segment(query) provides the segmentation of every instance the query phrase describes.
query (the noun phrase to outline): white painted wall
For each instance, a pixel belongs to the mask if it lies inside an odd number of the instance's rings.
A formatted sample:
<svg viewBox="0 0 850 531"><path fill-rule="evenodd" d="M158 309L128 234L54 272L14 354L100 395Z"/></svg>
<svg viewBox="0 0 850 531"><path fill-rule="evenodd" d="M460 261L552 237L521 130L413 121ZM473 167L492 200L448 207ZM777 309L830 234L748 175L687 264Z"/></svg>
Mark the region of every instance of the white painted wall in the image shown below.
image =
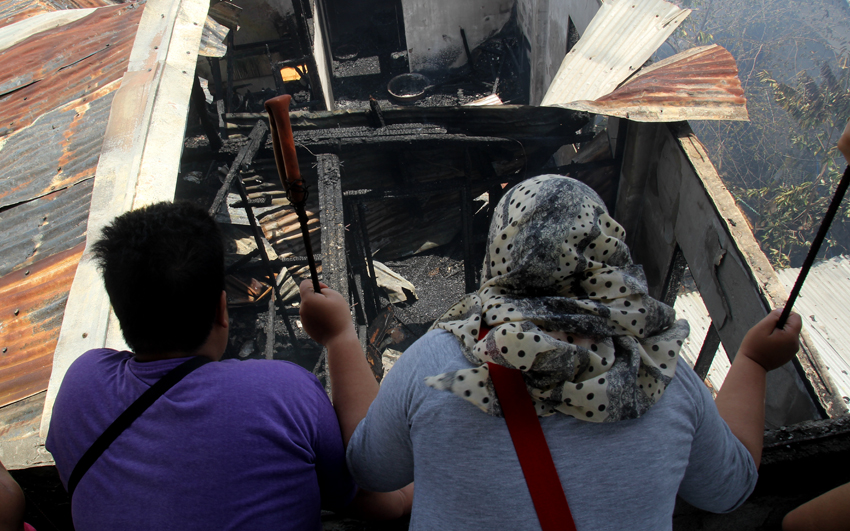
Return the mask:
<svg viewBox="0 0 850 531"><path fill-rule="evenodd" d="M535 106L540 103L554 77L566 53L568 18L571 18L580 35L582 35L601 5L601 0L517 0L517 8L518 24L526 39L527 53L531 70L530 103Z"/></svg>
<svg viewBox="0 0 850 531"><path fill-rule="evenodd" d="M505 23L509 20L514 0L486 0L447 2L435 2L431 0L402 0L403 13L406 39L411 72L427 73L461 66L467 62L459 29L464 28L470 51L502 28Z"/></svg>

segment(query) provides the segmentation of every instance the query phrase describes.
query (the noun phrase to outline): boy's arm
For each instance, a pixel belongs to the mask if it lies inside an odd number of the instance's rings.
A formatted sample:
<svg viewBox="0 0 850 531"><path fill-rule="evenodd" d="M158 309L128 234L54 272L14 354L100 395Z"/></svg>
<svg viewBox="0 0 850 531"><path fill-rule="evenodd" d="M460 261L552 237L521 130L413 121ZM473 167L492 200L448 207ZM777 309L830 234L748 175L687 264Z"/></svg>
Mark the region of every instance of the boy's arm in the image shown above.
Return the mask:
<svg viewBox="0 0 850 531"><path fill-rule="evenodd" d="M743 341L715 401L718 411L733 433L744 445L752 456L757 467L760 463L764 434L766 373L786 363L795 355L799 348L799 335L802 324L800 316L792 312L782 330L775 328L781 314L782 309L776 309L749 330Z"/></svg>
<svg viewBox="0 0 850 531"><path fill-rule="evenodd" d="M339 421L345 447L357 426L365 416L379 389L379 385L374 377L363 352L353 324L348 303L340 294L321 283L321 293L316 293L310 282L304 281L300 286L302 302L299 313L305 330L312 338L328 349L328 365L331 383L332 402Z"/></svg>
<svg viewBox="0 0 850 531"><path fill-rule="evenodd" d="M850 482L827 492L795 509L785 516L782 522L782 531L837 531L846 530L850 519Z"/></svg>
<svg viewBox="0 0 850 531"><path fill-rule="evenodd" d="M347 301L337 292L320 283L321 294L314 291L311 281L305 280L300 286L302 302L299 313L305 330L315 340L328 348L328 368L330 373L332 400L339 422L345 448L359 423L365 417L372 402L377 395L379 386L366 359L355 331ZM370 519L394 519L410 514L412 506L413 483L394 492L381 493L359 490L351 506L352 512L357 516Z"/></svg>
<svg viewBox="0 0 850 531"><path fill-rule="evenodd" d="M21 488L0 462L0 531L20 531L23 527L23 521L25 509L25 500L23 492Z"/></svg>

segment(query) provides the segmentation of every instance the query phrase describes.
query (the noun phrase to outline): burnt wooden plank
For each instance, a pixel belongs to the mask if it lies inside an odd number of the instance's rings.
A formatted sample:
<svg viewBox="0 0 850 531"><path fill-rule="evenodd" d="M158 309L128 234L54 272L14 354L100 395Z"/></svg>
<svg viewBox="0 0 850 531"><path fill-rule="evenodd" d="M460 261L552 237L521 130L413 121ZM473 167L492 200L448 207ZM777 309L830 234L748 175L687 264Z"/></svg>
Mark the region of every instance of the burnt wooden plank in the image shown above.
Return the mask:
<svg viewBox="0 0 850 531"><path fill-rule="evenodd" d="M673 220L674 238L682 249L709 313L727 352L733 356L747 331L773 308L783 306L786 296L785 291L766 257L759 247L743 216L710 161L706 152L686 123L660 128L658 132L664 145L657 173L660 188L679 190L676 198L677 208ZM846 413L845 409L804 330L802 335L803 349L792 362L768 374L767 381L766 419L769 425L784 425L817 418L824 411L831 416Z"/></svg>
<svg viewBox="0 0 850 531"><path fill-rule="evenodd" d="M382 115L387 126L398 124L425 123L443 126L449 133L482 136L508 136L513 138L528 136L545 136L553 133L570 134L580 130L589 120L590 114L554 107L543 107L519 105L503 105L499 106L413 107L382 107ZM368 110L337 110L320 112L293 112L291 116L293 130L318 129L365 126L369 125ZM228 115L227 122L235 127L247 128L264 116L259 113L234 113Z"/></svg>
<svg viewBox="0 0 850 531"><path fill-rule="evenodd" d="M707 332L699 354L694 366L694 370L699 377L704 380L707 376L720 343L720 337L715 326L711 323Z"/></svg>
<svg viewBox="0 0 850 531"><path fill-rule="evenodd" d="M630 129L615 215L627 230L627 240L636 262L644 266L651 296L662 298L666 280L671 278L677 245L681 249L726 351L733 357L746 332L773 308L784 305L785 291L728 191L722 183L705 150L686 123L672 125L642 124ZM767 426L778 426L817 418L825 412L832 416L846 412L816 354L803 332L803 349L796 360L768 374L766 412Z"/></svg>
<svg viewBox="0 0 850 531"><path fill-rule="evenodd" d="M240 150L230 168L223 184L217 193L215 198L209 210L210 215L214 217L225 200L235 178L245 165L250 164L259 148L269 129L267 123L262 121L257 121L249 136L248 141Z"/></svg>
<svg viewBox="0 0 850 531"><path fill-rule="evenodd" d="M665 175L659 176L658 165L667 160L680 161L676 146L672 144L663 145L658 138L658 127L654 124L635 123L628 133L614 216L626 231L626 242L630 249L635 262L643 266L646 276L650 295L661 300L664 289L664 283L672 263L676 247L674 228L678 203L681 171L672 164L667 164Z"/></svg>
<svg viewBox="0 0 850 531"><path fill-rule="evenodd" d="M321 235L322 267L323 281L330 287L343 295L347 301L349 297L348 280L348 271L346 261L344 211L341 183L340 164L337 156L330 154L322 154L317 157L318 163L318 170L320 217L322 222Z"/></svg>

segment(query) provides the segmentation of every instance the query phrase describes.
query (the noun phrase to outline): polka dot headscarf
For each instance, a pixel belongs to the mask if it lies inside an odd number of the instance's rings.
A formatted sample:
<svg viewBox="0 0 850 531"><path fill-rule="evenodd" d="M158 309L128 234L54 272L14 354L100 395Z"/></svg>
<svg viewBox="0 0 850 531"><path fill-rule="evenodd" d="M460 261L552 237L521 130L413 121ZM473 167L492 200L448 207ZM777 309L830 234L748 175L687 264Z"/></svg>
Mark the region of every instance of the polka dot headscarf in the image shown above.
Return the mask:
<svg viewBox="0 0 850 531"><path fill-rule="evenodd" d="M610 422L639 417L658 401L674 376L679 349L690 331L685 320L676 321L674 309L648 296L642 268L632 264L622 227L609 216L599 196L584 184L566 177L547 175L528 180L510 190L496 206L490 229L480 289L457 302L433 326L453 333L461 343L466 358L477 367L426 378L426 385L456 394L492 415L502 416L486 363L490 362L521 370L539 416L561 413L592 422Z"/></svg>

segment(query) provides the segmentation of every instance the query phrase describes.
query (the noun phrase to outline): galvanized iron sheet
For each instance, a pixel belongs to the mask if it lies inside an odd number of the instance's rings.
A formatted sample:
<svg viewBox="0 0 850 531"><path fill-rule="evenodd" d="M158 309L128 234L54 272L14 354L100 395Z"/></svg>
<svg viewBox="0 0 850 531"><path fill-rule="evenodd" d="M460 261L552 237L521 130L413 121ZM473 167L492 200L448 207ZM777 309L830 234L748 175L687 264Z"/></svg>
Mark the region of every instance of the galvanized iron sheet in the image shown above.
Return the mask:
<svg viewBox="0 0 850 531"><path fill-rule="evenodd" d="M102 8L79 20L61 27L39 33L0 53L0 62L5 66L0 73L0 138L31 124L38 116L67 103L81 98L121 78L126 70L138 23L143 9L135 4Z"/></svg>
<svg viewBox="0 0 850 531"><path fill-rule="evenodd" d="M793 309L801 315L805 327L824 363L845 404L850 404L850 330L847 325L850 320L847 301L850 296L850 259L842 256L816 264L810 271ZM800 272L798 268L776 271L789 293Z"/></svg>
<svg viewBox="0 0 850 531"><path fill-rule="evenodd" d="M576 45L565 57L541 104L545 106L561 105L577 101L594 100L611 92L646 62L660 45L665 41L689 14L691 10L683 10L671 3L663 0L608 0L601 6L583 35Z"/></svg>
<svg viewBox="0 0 850 531"><path fill-rule="evenodd" d="M84 248L84 243L80 243L72 249L56 254L37 263L28 268L18 270L0 278L0 406L16 401L44 390L51 372L54 348L58 339L64 308L77 265Z"/></svg>
<svg viewBox="0 0 850 531"><path fill-rule="evenodd" d="M847 325L850 318L846 302L850 297L850 260L846 257L838 257L815 264L809 273L793 309L801 315L804 327L808 333L841 397L846 404L850 403L850 338ZM711 319L697 291L678 296L675 305L677 317L687 319L691 326L691 336L683 347L682 355L692 366L695 362ZM721 344L708 375L708 379L716 391L721 386L731 365ZM775 271L789 293L799 274L799 267Z"/></svg>
<svg viewBox="0 0 850 531"><path fill-rule="evenodd" d="M3 0L0 4L0 28L9 25L37 14L68 9L104 7L118 3L118 1L102 0Z"/></svg>
<svg viewBox="0 0 850 531"><path fill-rule="evenodd" d="M594 101L574 102L563 106L568 108L645 122L668 122L692 119L713 120L748 120L745 97L738 75L736 61L730 53L718 44L691 49L671 57L640 71L637 75L615 91Z"/></svg>
<svg viewBox="0 0 850 531"><path fill-rule="evenodd" d="M0 236L0 277L17 270L31 266L45 258L67 250L85 241L89 209L94 179L88 179L78 184L0 212L0 227L4 228Z"/></svg>
<svg viewBox="0 0 850 531"><path fill-rule="evenodd" d="M0 75L0 227L0 360L0 406L46 390L51 372L53 353L59 335L68 294L84 246L93 182L115 91L127 67L143 6L131 4L101 8L78 20L32 35L0 52L4 67ZM101 0L85 0L69 7L97 7ZM47 12L57 9L52 3L31 4Z"/></svg>
<svg viewBox="0 0 850 531"><path fill-rule="evenodd" d="M118 88L118 81L89 96L86 101L76 101L50 111L40 116L37 122L9 136L0 149L0 207L22 203L90 178L94 177L102 145L113 97L112 89Z"/></svg>

